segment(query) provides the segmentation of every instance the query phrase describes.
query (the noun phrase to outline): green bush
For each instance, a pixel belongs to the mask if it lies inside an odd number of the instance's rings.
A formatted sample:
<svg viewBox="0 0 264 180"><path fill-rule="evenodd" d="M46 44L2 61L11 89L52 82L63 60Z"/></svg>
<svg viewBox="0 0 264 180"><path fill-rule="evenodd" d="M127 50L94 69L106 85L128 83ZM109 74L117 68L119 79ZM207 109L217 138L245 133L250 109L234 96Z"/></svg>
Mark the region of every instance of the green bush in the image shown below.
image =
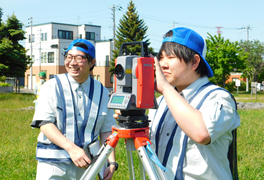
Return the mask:
<svg viewBox="0 0 264 180"><path fill-rule="evenodd" d="M226 85L225 89L226 89L230 92L232 92L237 91L237 87L235 83L235 81L233 81L226 83ZM239 91L246 91L246 82L242 81L240 81ZM249 90L250 92L251 88L250 86Z"/></svg>
<svg viewBox="0 0 264 180"><path fill-rule="evenodd" d="M239 88L240 91L246 91L246 82L242 81L241 82Z"/></svg>
<svg viewBox="0 0 264 180"><path fill-rule="evenodd" d="M0 87L2 87L13 86L11 84L5 83L0 82Z"/></svg>
<svg viewBox="0 0 264 180"><path fill-rule="evenodd" d="M236 90L235 82L233 81L226 83L226 85L225 89L229 91L230 92L232 92Z"/></svg>
<svg viewBox="0 0 264 180"><path fill-rule="evenodd" d="M4 76L0 76L0 82L5 82L6 81L6 77Z"/></svg>

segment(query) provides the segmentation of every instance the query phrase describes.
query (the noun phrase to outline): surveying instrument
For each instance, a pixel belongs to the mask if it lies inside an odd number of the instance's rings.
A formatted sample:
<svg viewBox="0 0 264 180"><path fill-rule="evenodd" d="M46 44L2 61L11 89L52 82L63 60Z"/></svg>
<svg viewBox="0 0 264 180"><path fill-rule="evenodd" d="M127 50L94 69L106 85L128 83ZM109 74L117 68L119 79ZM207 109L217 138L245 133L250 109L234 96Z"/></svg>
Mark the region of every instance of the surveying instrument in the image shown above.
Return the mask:
<svg viewBox="0 0 264 180"><path fill-rule="evenodd" d="M120 137L126 139L126 147L129 173L130 179L135 180L135 175L133 161L132 151L137 151L139 160L140 174L140 178L146 180L146 171L150 180L167 180L165 173L166 168L162 166L157 157L150 147L151 142L148 137L149 135L149 122L148 118L145 114L146 109L158 107L154 94L154 62L153 58L150 58L148 48L146 42L133 42L129 43L123 43L120 50L118 58L115 61L115 92L112 93L108 104L108 108L120 110L121 114L118 119L118 125L112 126L112 134L107 139L97 154L93 157L90 165L83 175L81 180L95 179L98 174L99 179L103 179L103 173L101 169L103 168L109 156L116 146ZM132 51L134 51L140 47L141 52L141 56L129 53Z"/></svg>

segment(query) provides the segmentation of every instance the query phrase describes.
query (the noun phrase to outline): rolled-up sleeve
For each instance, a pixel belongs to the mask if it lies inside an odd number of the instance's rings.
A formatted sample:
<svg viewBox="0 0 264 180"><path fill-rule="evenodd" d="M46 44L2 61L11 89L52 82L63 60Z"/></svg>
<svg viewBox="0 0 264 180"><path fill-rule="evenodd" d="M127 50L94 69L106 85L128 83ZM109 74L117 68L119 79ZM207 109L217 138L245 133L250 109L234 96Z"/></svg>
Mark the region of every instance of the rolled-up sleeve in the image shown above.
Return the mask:
<svg viewBox="0 0 264 180"><path fill-rule="evenodd" d="M216 91L216 92L209 96L204 103L200 110L203 116L204 121L211 138L211 143L212 143L218 138L224 134L229 131L230 132L234 129L238 127L240 123L240 118L237 112L236 107L235 101L232 98L230 94L224 91Z"/></svg>
<svg viewBox="0 0 264 180"><path fill-rule="evenodd" d="M39 128L40 126L45 124L48 123L55 123L56 119L56 115L54 102L56 102L55 97L55 92L56 94L55 88L55 84L53 80L52 78L52 80L45 82L41 88L39 97L37 101L38 101L33 118L33 120L31 126Z"/></svg>

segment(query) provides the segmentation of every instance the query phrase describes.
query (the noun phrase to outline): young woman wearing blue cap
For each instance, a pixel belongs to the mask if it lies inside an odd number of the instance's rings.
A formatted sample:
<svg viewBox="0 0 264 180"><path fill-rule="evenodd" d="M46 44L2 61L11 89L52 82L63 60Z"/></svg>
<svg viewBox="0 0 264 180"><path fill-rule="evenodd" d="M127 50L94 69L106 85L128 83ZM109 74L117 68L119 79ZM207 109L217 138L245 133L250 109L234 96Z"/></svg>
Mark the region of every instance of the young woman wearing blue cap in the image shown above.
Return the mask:
<svg viewBox="0 0 264 180"><path fill-rule="evenodd" d="M149 112L149 119L151 120L150 131L150 139L152 143L152 148L156 153L160 161L169 171L165 173L169 179L232 179L227 153L232 139L232 131L240 125L240 118L236 109L236 104L230 93L209 82L208 77L213 77L213 71L205 59L206 51L206 44L204 39L197 33L190 29L181 27L171 30L166 34L162 45L157 57L154 58L155 62L156 82L156 91L163 95L158 98L159 107L157 110L151 109Z"/></svg>
<svg viewBox="0 0 264 180"><path fill-rule="evenodd" d="M92 79L89 75L95 64L95 49L93 44L86 40L82 39L77 39L70 44L66 53L64 64L68 73L57 75L45 83L41 89L37 107L33 118L32 127L40 128L41 132L38 137L38 142L36 156L37 161L38 159L37 179L80 179L91 161L87 147L92 147L91 144L99 151L100 145L98 139L99 135L102 145L111 133L111 126L117 123L112 117L114 111L107 108L108 98L109 91L98 81ZM106 179L111 179L116 168L114 152L108 158L110 165L102 174ZM98 151L93 152L95 156Z"/></svg>

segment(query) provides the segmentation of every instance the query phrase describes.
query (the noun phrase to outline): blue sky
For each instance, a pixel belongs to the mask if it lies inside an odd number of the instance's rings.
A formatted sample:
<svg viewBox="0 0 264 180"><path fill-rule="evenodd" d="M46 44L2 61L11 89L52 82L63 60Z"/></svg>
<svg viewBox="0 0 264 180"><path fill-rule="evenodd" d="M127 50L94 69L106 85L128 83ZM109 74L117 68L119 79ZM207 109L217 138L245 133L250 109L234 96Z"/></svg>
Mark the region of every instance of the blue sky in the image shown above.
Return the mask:
<svg viewBox="0 0 264 180"><path fill-rule="evenodd" d="M264 0L220 0L216 1L212 0L133 0L140 19L143 19L148 27L147 35L151 42L150 46L159 51L163 36L166 32L174 27L180 27L182 26L190 28L196 31L206 38L208 37L207 33L214 35L218 34L216 26L221 27L222 35L225 39L229 39L233 41L247 40L247 30L242 28L250 25L249 36L249 40L257 40L264 42ZM28 18L33 17L33 24L38 24L50 22L66 23L71 24L91 24L101 26L102 39L111 39L113 36L113 29L112 9L113 5L119 5L123 9L115 11L116 19L116 28L119 24L119 21L127 10L129 0L78 0L74 1L58 0L47 0L43 1L37 0L0 0L0 6L3 10L3 20L5 21L8 15L14 13L17 17L24 25L28 25Z"/></svg>

